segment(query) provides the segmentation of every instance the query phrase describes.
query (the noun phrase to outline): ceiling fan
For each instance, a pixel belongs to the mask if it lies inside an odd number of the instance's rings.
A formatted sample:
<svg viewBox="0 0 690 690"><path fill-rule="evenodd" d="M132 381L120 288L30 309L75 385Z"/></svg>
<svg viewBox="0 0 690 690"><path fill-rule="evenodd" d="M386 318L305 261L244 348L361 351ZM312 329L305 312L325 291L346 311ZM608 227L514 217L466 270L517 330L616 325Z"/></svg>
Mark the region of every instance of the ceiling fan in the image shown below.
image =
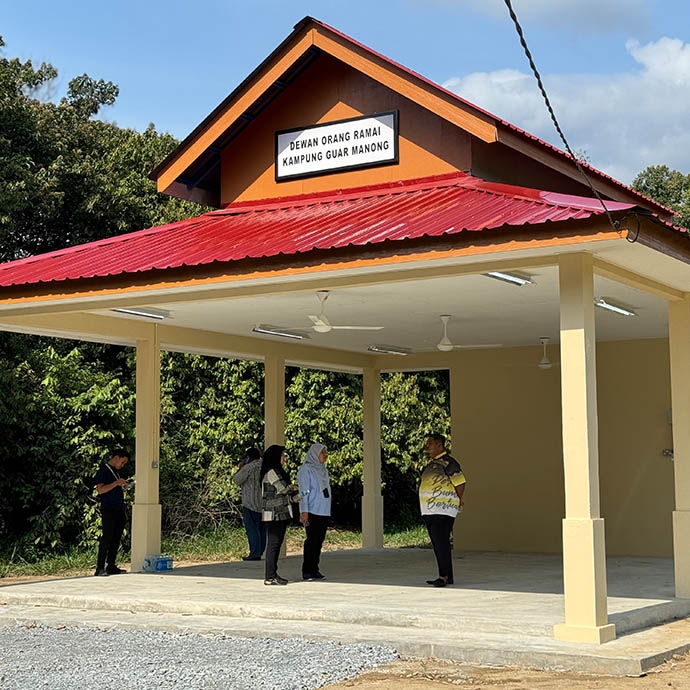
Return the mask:
<svg viewBox="0 0 690 690"><path fill-rule="evenodd" d="M311 314L307 316L312 322L311 328L318 333L327 333L333 330L356 330L369 331L382 330L384 326L350 325L333 325L325 314L325 304L330 294L328 290L321 290L316 292L317 297L320 303L320 312L316 315Z"/></svg>
<svg viewBox="0 0 690 690"><path fill-rule="evenodd" d="M451 315L439 315L443 326L443 336L437 344L436 347L439 351L446 352L452 351L453 349L460 348L472 349L501 347L501 344L454 344L450 339L448 335L448 324L451 318Z"/></svg>
<svg viewBox="0 0 690 690"><path fill-rule="evenodd" d="M540 337L539 341L542 346L543 350L543 355L541 359L537 365L539 369L544 370L548 370L552 368L552 366L560 364L557 362L552 362L548 356L547 347L550 342L550 337Z"/></svg>

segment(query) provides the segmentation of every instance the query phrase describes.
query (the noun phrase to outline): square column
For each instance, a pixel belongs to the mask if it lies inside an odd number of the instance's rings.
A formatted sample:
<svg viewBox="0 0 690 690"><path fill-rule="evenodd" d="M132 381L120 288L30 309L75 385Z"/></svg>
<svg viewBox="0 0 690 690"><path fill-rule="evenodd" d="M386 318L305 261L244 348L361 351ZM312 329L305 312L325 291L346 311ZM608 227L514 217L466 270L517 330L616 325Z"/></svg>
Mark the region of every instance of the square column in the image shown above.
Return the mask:
<svg viewBox="0 0 690 690"><path fill-rule="evenodd" d="M602 643L615 639L615 625L608 623L604 521L600 518L598 451L598 433L593 276L593 259L589 254L567 254L559 257L562 421L566 514L563 524L563 548L565 623L553 627L556 639L579 642Z"/></svg>
<svg viewBox="0 0 690 690"><path fill-rule="evenodd" d="M669 332L674 462L675 508L673 515L674 565L675 577L675 592L677 597L690 598L690 294L686 293L683 299L669 304Z"/></svg>
<svg viewBox="0 0 690 690"><path fill-rule="evenodd" d="M264 389L264 449L274 444L284 445L285 441L284 427L285 423L285 359L277 355L266 355L264 363L265 372ZM279 556L284 557L287 553L287 540L283 540Z"/></svg>
<svg viewBox="0 0 690 690"><path fill-rule="evenodd" d="M284 445L285 437L284 431L285 419L285 359L277 355L267 355L264 362L265 370L264 395L264 437L265 447L275 444Z"/></svg>
<svg viewBox="0 0 690 690"><path fill-rule="evenodd" d="M380 451L381 439L380 406L381 397L380 388L380 370L365 367L363 374L363 427L364 449L362 513L362 548L383 548L383 498L381 492L381 458Z"/></svg>
<svg viewBox="0 0 690 690"><path fill-rule="evenodd" d="M467 392L463 385L466 380L466 378L457 362L453 362L449 369L450 417L450 434L451 442L455 442L455 448L451 444L450 452L463 466L463 461L461 453L462 444L461 439L463 412L462 403L467 394ZM462 514L460 514L454 523L453 530L453 542L452 542L454 554L458 553L459 536L458 535L459 527L462 523ZM457 356L452 358L456 360Z"/></svg>
<svg viewBox="0 0 690 690"><path fill-rule="evenodd" d="M160 351L157 325L152 325L149 339L136 341L136 477L135 500L132 513L132 531L131 570L136 573L142 570L145 556L160 554L161 546L161 507L159 501L160 400Z"/></svg>

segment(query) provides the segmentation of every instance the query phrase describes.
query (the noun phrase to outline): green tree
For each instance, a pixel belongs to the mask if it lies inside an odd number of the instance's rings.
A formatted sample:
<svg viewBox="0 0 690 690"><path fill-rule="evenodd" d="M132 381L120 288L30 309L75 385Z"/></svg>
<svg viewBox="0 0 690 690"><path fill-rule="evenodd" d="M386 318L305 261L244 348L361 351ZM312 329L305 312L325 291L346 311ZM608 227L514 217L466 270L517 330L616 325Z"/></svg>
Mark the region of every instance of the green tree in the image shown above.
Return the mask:
<svg viewBox="0 0 690 690"><path fill-rule="evenodd" d="M85 74L70 81L67 95L57 104L40 99L40 95L55 88L56 69L45 63L36 69L31 63L2 57L0 61L0 260L9 260L123 233L199 214L203 207L158 194L154 182L147 178L147 173L178 144L170 134L159 134L152 125L142 133L93 119L102 106L113 104L119 89L114 83L94 79Z"/></svg>
<svg viewBox="0 0 690 690"><path fill-rule="evenodd" d="M254 362L222 359L177 353L163 353L161 367L161 450L160 491L164 528L169 534L190 535L206 528L214 527L226 520L238 520L239 488L231 479L246 448L251 445L263 445L263 367Z"/></svg>
<svg viewBox="0 0 690 690"><path fill-rule="evenodd" d="M5 393L0 399L0 432L5 442L0 448L0 496L0 544L5 552L10 548L23 558L54 550L58 551L92 538L97 525L94 506L86 501L87 490L83 480L95 473L98 463L108 459L108 451L115 445L131 445L133 424L133 396L131 390L114 371L104 371L98 365L85 362L77 347L62 353L50 347L40 348L26 347L26 339L10 336L1 342L0 383Z"/></svg>
<svg viewBox="0 0 690 690"><path fill-rule="evenodd" d="M667 165L654 165L648 167L636 176L632 184L632 188L672 209L676 213L675 221L678 225L690 229L690 174L686 175L676 170L671 170Z"/></svg>

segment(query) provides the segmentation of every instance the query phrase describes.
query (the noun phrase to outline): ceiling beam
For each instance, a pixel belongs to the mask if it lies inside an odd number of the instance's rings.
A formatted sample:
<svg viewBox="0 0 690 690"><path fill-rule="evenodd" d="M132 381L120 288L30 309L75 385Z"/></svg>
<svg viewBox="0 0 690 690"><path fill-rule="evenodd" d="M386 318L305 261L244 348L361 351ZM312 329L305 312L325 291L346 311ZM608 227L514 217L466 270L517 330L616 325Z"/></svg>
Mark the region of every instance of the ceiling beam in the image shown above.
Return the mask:
<svg viewBox="0 0 690 690"><path fill-rule="evenodd" d="M638 290L660 297L669 301L675 301L682 300L685 293L660 282L633 272L598 258L594 257L594 273L598 276L612 280Z"/></svg>

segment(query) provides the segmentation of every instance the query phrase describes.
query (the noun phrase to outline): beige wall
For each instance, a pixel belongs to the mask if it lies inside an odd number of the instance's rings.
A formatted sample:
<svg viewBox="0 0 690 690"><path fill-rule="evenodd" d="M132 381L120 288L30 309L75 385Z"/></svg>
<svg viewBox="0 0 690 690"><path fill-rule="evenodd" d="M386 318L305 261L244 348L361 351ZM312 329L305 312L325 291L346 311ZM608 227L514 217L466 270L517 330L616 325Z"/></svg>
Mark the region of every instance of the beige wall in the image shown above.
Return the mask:
<svg viewBox="0 0 690 690"><path fill-rule="evenodd" d="M557 366L545 372L535 367L541 356L541 348L522 348L496 351L463 352L462 376L467 393L462 401L460 434L454 433L453 453L460 459L468 479L465 511L456 523L456 543L459 549L537 552L560 552L564 503L560 406L560 372ZM666 418L671 404L667 340L638 341L601 343L597 347L597 363L602 517L606 519L606 545L608 554L672 556L673 463L661 455L662 448L672 448L671 427ZM550 346L550 358L558 360L558 346Z"/></svg>
<svg viewBox="0 0 690 690"><path fill-rule="evenodd" d="M673 461L661 455L663 448L673 448L672 429L668 416L671 406L668 340L630 341L622 344L604 343L598 347L598 382L601 496L602 515L606 520L606 541L608 554L672 556L672 511L674 507Z"/></svg>

